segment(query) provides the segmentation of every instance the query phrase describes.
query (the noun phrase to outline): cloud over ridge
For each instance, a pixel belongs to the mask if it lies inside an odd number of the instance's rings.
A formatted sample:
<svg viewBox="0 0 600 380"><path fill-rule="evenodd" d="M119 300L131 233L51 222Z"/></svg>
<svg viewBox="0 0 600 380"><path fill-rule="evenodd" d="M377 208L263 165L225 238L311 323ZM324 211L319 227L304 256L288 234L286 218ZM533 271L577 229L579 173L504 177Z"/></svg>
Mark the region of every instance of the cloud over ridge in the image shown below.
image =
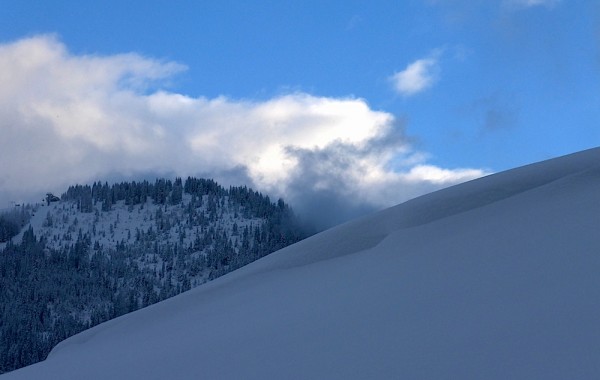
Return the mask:
<svg viewBox="0 0 600 380"><path fill-rule="evenodd" d="M321 199L333 199L352 216L363 211L391 205L427 191L483 175L482 170L451 170L427 165L421 153L414 150L405 134L403 123L387 112L372 110L365 100L357 98L332 98L300 93L283 94L264 101L193 97L160 89L160 82L185 69L183 65L151 59L133 53L107 56L73 55L55 36L41 35L0 45L0 134L0 202L28 200L46 191L59 191L69 184L89 182L111 176L129 178L145 173L210 176L235 184L248 184L277 196L282 196L308 210Z"/></svg>

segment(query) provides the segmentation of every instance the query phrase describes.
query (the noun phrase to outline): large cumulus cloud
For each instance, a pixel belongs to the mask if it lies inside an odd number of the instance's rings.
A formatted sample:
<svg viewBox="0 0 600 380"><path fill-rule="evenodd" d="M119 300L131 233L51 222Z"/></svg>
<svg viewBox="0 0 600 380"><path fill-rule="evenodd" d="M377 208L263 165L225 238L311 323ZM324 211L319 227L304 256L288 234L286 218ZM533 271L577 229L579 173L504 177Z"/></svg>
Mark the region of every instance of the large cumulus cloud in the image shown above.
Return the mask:
<svg viewBox="0 0 600 380"><path fill-rule="evenodd" d="M301 93L286 94L262 101L219 98L196 98L164 90L163 84L186 67L176 63L159 61L135 54L105 56L73 55L55 36L43 35L0 45L0 205L12 201L32 201L46 191L60 192L66 185L103 179L134 178L149 174L188 175L205 175L233 184L248 184L275 196L283 196L297 206L299 212L320 219L325 226L374 209L390 205L427 191L483 175L482 170L466 169L451 170L427 165L424 154L413 149L405 133L405 126L391 114L371 109L365 100L356 98L330 98ZM326 209L329 217L316 214Z"/></svg>

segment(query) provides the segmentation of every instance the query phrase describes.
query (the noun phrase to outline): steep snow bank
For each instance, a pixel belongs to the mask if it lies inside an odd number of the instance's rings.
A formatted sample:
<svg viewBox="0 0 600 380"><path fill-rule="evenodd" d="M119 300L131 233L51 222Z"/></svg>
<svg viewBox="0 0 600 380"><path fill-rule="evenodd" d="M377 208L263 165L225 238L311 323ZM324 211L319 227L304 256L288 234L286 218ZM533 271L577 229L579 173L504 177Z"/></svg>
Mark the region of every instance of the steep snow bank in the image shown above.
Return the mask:
<svg viewBox="0 0 600 380"><path fill-rule="evenodd" d="M179 296L90 329L59 344L46 361L5 375L2 379L46 379L283 378L412 378L561 379L600 378L600 233L600 149L595 149L494 175L424 196L365 218L342 225L280 251L221 278Z"/></svg>

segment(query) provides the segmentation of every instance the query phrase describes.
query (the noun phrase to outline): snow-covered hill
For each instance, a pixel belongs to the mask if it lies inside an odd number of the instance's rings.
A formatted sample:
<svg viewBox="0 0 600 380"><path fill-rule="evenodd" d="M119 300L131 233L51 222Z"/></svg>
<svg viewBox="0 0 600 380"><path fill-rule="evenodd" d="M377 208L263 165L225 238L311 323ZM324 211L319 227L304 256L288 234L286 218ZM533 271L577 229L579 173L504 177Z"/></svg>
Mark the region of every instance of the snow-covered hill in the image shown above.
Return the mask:
<svg viewBox="0 0 600 380"><path fill-rule="evenodd" d="M90 327L173 296L245 265L272 252L298 241L306 236L291 210L282 200L272 203L268 197L245 187L224 188L211 180L190 178L185 181L158 179L153 183L146 181L71 186L61 198L48 194L46 204L16 206L9 214L0 214L0 243L0 268L0 374L43 360L57 343Z"/></svg>
<svg viewBox="0 0 600 380"><path fill-rule="evenodd" d="M335 228L288 247L218 279L173 298L97 326L61 342L44 362L4 375L1 379L254 379L277 378L367 379L380 378L436 379L600 379L600 148L512 170L439 191Z"/></svg>

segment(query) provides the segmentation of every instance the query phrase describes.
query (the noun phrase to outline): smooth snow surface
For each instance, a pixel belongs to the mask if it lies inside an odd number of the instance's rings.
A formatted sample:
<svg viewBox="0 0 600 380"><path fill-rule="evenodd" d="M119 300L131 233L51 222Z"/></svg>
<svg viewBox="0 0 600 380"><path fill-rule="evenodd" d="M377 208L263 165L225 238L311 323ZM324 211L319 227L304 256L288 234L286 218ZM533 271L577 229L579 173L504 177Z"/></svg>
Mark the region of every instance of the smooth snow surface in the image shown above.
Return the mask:
<svg viewBox="0 0 600 380"><path fill-rule="evenodd" d="M424 196L365 218L334 228L269 256L221 278L166 301L100 325L68 339L57 346L46 361L8 374L3 379L372 379L600 379L600 149L595 149L497 174Z"/></svg>

